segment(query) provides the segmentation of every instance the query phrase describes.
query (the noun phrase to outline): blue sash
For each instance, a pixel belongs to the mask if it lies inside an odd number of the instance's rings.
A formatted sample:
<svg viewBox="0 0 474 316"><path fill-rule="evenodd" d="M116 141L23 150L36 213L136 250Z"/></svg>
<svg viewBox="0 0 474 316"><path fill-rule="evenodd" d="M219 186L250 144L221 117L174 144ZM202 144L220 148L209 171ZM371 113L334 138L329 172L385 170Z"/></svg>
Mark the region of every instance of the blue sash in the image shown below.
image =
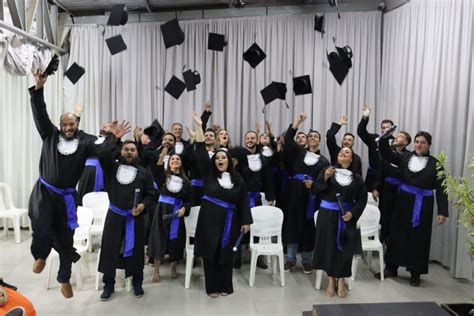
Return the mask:
<svg viewBox="0 0 474 316"><path fill-rule="evenodd" d="M222 207L226 209L226 214L224 227L223 234L221 241L221 248L224 248L229 244L230 240L230 236L233 214L233 209L237 207L234 204L226 202L216 198L208 196L209 195L205 195L201 198Z"/></svg>
<svg viewBox="0 0 474 316"><path fill-rule="evenodd" d="M183 200L178 198L172 197L173 196L160 195L158 201L159 202L167 204L173 205L173 209L172 211L173 215L171 221L169 235L170 240L174 240L174 239L178 238L178 235L180 219L177 215L177 211L181 208L183 204Z"/></svg>
<svg viewBox="0 0 474 316"><path fill-rule="evenodd" d="M99 158L90 158L86 160L85 166L94 166L95 168L95 177L94 188L94 192L98 192L102 190L104 187L104 180L103 171L98 159Z"/></svg>
<svg viewBox="0 0 474 316"><path fill-rule="evenodd" d="M353 208L353 203L343 203L344 210L341 210L338 202L331 202L326 200L322 200L320 206L320 208L324 208L330 210L336 211L340 213L339 215L338 224L337 237L336 242L338 250L342 251L342 249L340 239L340 234L342 230L345 230L345 223L342 218L343 214L344 215L343 211L347 211Z"/></svg>
<svg viewBox="0 0 474 316"><path fill-rule="evenodd" d="M412 224L412 228L414 228L420 226L420 220L421 210L423 199L423 197L428 196L433 196L433 191L431 190L418 188L407 184L401 184L400 189L409 193L416 195L415 202L413 208L412 218L411 220Z"/></svg>
<svg viewBox="0 0 474 316"><path fill-rule="evenodd" d="M202 179L192 179L191 182L191 186L200 187L204 187L204 180Z"/></svg>
<svg viewBox="0 0 474 316"><path fill-rule="evenodd" d="M154 179L153 184L153 186L156 191L157 189L158 191L159 187L156 181Z"/></svg>
<svg viewBox="0 0 474 316"><path fill-rule="evenodd" d="M134 221L134 217L131 209L127 210L122 209L112 204L109 204L109 209L117 214L125 217L125 235L124 252L123 257L129 257L133 255L134 244L135 240Z"/></svg>
<svg viewBox="0 0 474 316"><path fill-rule="evenodd" d="M389 176L387 177L385 177L384 182L390 184L397 186L400 186L401 182L401 180L397 178Z"/></svg>
<svg viewBox="0 0 474 316"><path fill-rule="evenodd" d="M248 195L250 208L252 208L256 206L256 200L259 198L261 198L261 196L260 192L248 192Z"/></svg>
<svg viewBox="0 0 474 316"><path fill-rule="evenodd" d="M48 183L40 176L39 180L46 188L58 194L63 196L66 207L67 217L67 225L70 230L73 230L79 226L77 222L77 216L76 212L77 212L75 199L73 195L76 191L75 188L69 188L63 189L57 188L52 185Z"/></svg>

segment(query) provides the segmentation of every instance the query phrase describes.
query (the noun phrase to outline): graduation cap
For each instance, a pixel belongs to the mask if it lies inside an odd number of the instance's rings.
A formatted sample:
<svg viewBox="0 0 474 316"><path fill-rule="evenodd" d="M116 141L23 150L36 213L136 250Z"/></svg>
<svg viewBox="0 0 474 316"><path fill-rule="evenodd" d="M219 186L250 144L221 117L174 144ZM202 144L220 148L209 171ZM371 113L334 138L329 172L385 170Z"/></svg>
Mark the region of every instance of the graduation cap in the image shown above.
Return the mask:
<svg viewBox="0 0 474 316"><path fill-rule="evenodd" d="M332 53L327 54L327 56L330 66L330 70L337 82L338 82L340 86L346 77L349 71L349 67L347 65L339 55L335 52L330 52Z"/></svg>
<svg viewBox="0 0 474 316"><path fill-rule="evenodd" d="M255 43L254 44L250 46L248 50L243 54L243 59L249 63L252 68L254 68L262 61L266 58L266 55L262 49Z"/></svg>
<svg viewBox="0 0 474 316"><path fill-rule="evenodd" d="M123 51L127 49L127 47L121 35L116 35L118 36L114 36L107 39L106 40L107 45L109 50L112 55L114 55Z"/></svg>
<svg viewBox="0 0 474 316"><path fill-rule="evenodd" d="M176 99L178 100L181 95L186 87L185 83L175 76L173 76L170 80L165 88L166 93L167 92Z"/></svg>
<svg viewBox="0 0 474 316"><path fill-rule="evenodd" d="M124 25L127 23L128 19L128 12L125 4L118 4L113 6L110 14L108 20L107 25Z"/></svg>
<svg viewBox="0 0 474 316"><path fill-rule="evenodd" d="M65 76L74 84L84 75L85 71L85 69L74 62L65 73Z"/></svg>
<svg viewBox="0 0 474 316"><path fill-rule="evenodd" d="M54 74L54 72L58 69L59 65L59 59L58 55L55 54L52 58L50 62L45 70L42 75L45 77Z"/></svg>
<svg viewBox="0 0 474 316"><path fill-rule="evenodd" d="M316 14L315 17L314 30L319 32L321 33L325 33L324 28L323 30L324 22L324 15L322 15Z"/></svg>
<svg viewBox="0 0 474 316"><path fill-rule="evenodd" d="M196 85L200 83L201 82L201 78L199 72L197 71L193 71L189 69L189 70L183 72L183 76L187 91L191 91L196 89Z"/></svg>
<svg viewBox="0 0 474 316"><path fill-rule="evenodd" d="M349 69L352 68L352 63L351 59L353 56L352 50L350 46L347 45L343 47L336 47L336 49L338 53L339 56L347 66Z"/></svg>
<svg viewBox="0 0 474 316"><path fill-rule="evenodd" d="M151 141L151 148L156 148L160 145L164 134L164 130L160 123L159 123L157 119L155 119L150 126L146 128L143 130L144 134L148 135Z"/></svg>
<svg viewBox="0 0 474 316"><path fill-rule="evenodd" d="M301 95L308 94L312 93L311 81L309 75L304 75L306 76L302 76L293 78L293 88L295 95Z"/></svg>
<svg viewBox="0 0 474 316"><path fill-rule="evenodd" d="M210 50L219 51L223 51L224 47L228 44L226 40L225 41L225 36L220 34L214 33L209 33L208 40L208 49Z"/></svg>
<svg viewBox="0 0 474 316"><path fill-rule="evenodd" d="M270 84L260 91L265 104L265 105L268 104L276 99L278 99L285 100L286 96L287 89L285 83L277 82L272 81Z"/></svg>
<svg viewBox="0 0 474 316"><path fill-rule="evenodd" d="M167 48L177 45L181 45L184 41L185 36L184 33L179 24L178 19L174 19L165 23L160 26L166 49Z"/></svg>

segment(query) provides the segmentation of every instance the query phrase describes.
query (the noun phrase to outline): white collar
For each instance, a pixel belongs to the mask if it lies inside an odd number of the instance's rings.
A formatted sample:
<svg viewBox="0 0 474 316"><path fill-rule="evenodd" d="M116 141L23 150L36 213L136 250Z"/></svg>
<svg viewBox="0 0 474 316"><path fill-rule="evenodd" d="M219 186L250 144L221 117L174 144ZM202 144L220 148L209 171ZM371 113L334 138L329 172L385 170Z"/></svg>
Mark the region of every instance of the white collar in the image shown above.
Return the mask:
<svg viewBox="0 0 474 316"><path fill-rule="evenodd" d="M273 150L268 146L263 146L262 151L262 155L266 157L272 157L273 155Z"/></svg>
<svg viewBox="0 0 474 316"><path fill-rule="evenodd" d="M251 171L256 172L260 171L262 167L262 162L260 158L260 154L250 154L252 155L247 155L247 159L249 168Z"/></svg>
<svg viewBox="0 0 474 316"><path fill-rule="evenodd" d="M350 170L341 168L336 168L335 179L338 184L342 186L346 186L351 184L353 179L353 174Z"/></svg>
<svg viewBox="0 0 474 316"><path fill-rule="evenodd" d="M426 167L429 157L425 156L417 156L416 154L412 154L412 155L410 158L408 165L408 167L410 171L415 173L420 171L424 169Z"/></svg>
<svg viewBox="0 0 474 316"><path fill-rule="evenodd" d="M232 189L234 185L231 178L230 173L226 172L223 172L219 178L217 179L220 186L225 189Z"/></svg>
<svg viewBox="0 0 474 316"><path fill-rule="evenodd" d="M116 177L117 180L120 184L125 185L132 183L135 179L138 172L138 169L133 166L129 165L121 164L118 168L117 170Z"/></svg>
<svg viewBox="0 0 474 316"><path fill-rule="evenodd" d="M78 147L79 141L76 137L70 140L65 139L62 135L59 135L59 141L57 147L59 152L63 155L70 155L76 152Z"/></svg>
<svg viewBox="0 0 474 316"><path fill-rule="evenodd" d="M167 180L167 181L166 185L168 190L171 192L176 193L180 192L183 186L183 179L180 177L175 175L171 175Z"/></svg>
<svg viewBox="0 0 474 316"><path fill-rule="evenodd" d="M309 166L313 166L319 162L320 157L321 156L308 150L306 150L304 160L305 165Z"/></svg>

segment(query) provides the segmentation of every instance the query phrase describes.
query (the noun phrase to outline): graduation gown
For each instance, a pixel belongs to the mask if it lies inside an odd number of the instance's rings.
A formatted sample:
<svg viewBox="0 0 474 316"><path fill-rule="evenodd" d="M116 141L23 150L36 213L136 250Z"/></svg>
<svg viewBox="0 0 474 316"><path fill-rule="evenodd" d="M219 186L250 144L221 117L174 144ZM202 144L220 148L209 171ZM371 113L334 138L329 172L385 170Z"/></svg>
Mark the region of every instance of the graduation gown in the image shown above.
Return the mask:
<svg viewBox="0 0 474 316"><path fill-rule="evenodd" d="M335 166L337 163L337 158L341 148L337 143L335 136L342 126L333 122L330 128L326 134L327 145L330 155L331 165ZM360 156L353 152L353 163L357 174L362 175L362 164Z"/></svg>
<svg viewBox="0 0 474 316"><path fill-rule="evenodd" d="M178 238L171 240L169 235L170 233L171 219L163 220L163 215L172 214L174 206L170 204L164 203L158 201L154 212L153 221L151 225L147 251L149 258L162 259L168 252L170 262L177 262L183 258L186 234L184 222L184 218L179 218ZM163 166L157 166L156 170L157 174L155 177L160 177L161 179L159 187L159 195L168 196L180 199L184 202L182 206L185 208L185 216L189 215L191 204L191 199L190 184L188 180L183 180L183 185L179 192L173 192L168 189L167 182L169 178L165 176Z"/></svg>
<svg viewBox="0 0 474 316"><path fill-rule="evenodd" d="M197 157L195 153L196 147L195 143L189 146L182 156L183 160L184 166L188 173L191 180L202 180L202 176L199 168L198 163ZM191 194L192 206L196 206L201 205L201 200L204 192L204 188L200 186L194 185L191 184ZM209 158L205 159L209 161Z"/></svg>
<svg viewBox="0 0 474 316"><path fill-rule="evenodd" d="M306 165L305 158L309 150L300 146L295 143L294 138L297 130L290 125L285 136L285 155L292 158L288 167L288 177L283 195L282 209L284 214L283 231L283 240L287 243L298 243L301 251L312 251L314 246L314 222L313 217L307 219L308 206L311 190L306 188L305 184L300 180L290 178L296 174L304 174L311 177L315 180L321 171L329 165L329 161L322 155L316 152L319 156L319 161L313 165ZM318 209L319 203L320 202L316 201L315 209L311 213ZM317 195L312 198L318 200Z"/></svg>
<svg viewBox="0 0 474 316"><path fill-rule="evenodd" d="M76 134L77 150L62 154L59 149L61 133L51 121L47 112L42 89L34 90L33 86L29 90L31 97L31 107L35 124L42 141L42 146L39 167L39 176L52 186L60 189L75 188L83 169L86 158L96 152L97 146L87 140L80 138ZM38 180L34 185L30 196L28 209L33 231L33 237L31 251L35 259L46 259L53 247L62 257L65 253L75 263L80 257L73 247L73 238L74 230L70 230L67 226L67 215L64 197L51 191ZM73 192L73 196L77 206L77 193Z"/></svg>
<svg viewBox="0 0 474 316"><path fill-rule="evenodd" d="M144 212L154 211L156 199L152 176L147 169L137 164L133 165L137 170L135 178L130 183L126 184L120 183L117 177L117 172L122 163L114 160L112 153L114 151L110 151L108 157L103 157L104 176L106 180L105 185L109 198L111 204L124 210L131 210L133 206L135 193L135 189L139 188L141 192L139 202L145 204L145 210L139 215L134 217L134 241L133 256L123 258L123 251L122 246L125 236L125 227L126 217L115 213L109 208L105 219L98 270L102 273L108 275L114 275L117 268L124 268L127 277L142 272L144 267L144 247L145 241Z"/></svg>
<svg viewBox="0 0 474 316"><path fill-rule="evenodd" d="M388 177L401 181L401 175L400 168L396 165L387 161L383 160L381 162L381 167L377 171L374 184L374 188L379 192L379 203L378 205L381 215L380 221L381 227L380 239L383 243L389 234L390 228L390 224L396 201L398 196L399 184L389 183ZM403 149L404 154L409 152L405 149Z"/></svg>
<svg viewBox="0 0 474 316"><path fill-rule="evenodd" d="M197 143L197 152L199 157L198 161L201 172L204 176L204 193L210 196L235 205L232 218L230 236L230 241L226 247L221 248L221 243L227 210L225 208L203 199L201 206L196 229L195 240L195 256L204 258L214 263L223 264L229 264L233 262L233 253L232 249L238 237L240 231L241 225L253 223L252 216L250 211L249 202L245 185L240 175L236 173L232 180L234 184L231 189L224 189L218 182L217 178L212 177L211 172L211 167L206 149L204 143Z"/></svg>
<svg viewBox="0 0 474 316"><path fill-rule="evenodd" d="M337 235L339 219L341 215L339 212L320 206L316 225L313 258L313 268L324 270L331 277L351 277L351 264L353 255L362 253L361 238L360 231L356 227L357 221L361 215L367 203L367 193L363 179L360 175L353 174L352 181L349 185L342 185L337 182L334 175L325 182L323 169L320 174L317 180L313 185L313 190L320 194L322 200L333 202L337 202L336 193L340 193L343 203L353 203L353 208L349 211L353 214L351 220L345 222L345 230L340 230L340 241L341 251L337 246Z"/></svg>
<svg viewBox="0 0 474 316"><path fill-rule="evenodd" d="M390 231L386 242L387 246L386 259L387 265L400 266L404 266L409 271L414 274L427 274L433 221L434 196L423 196L420 217L420 225L417 227L412 227L412 217L415 200L415 195L400 189L396 200L393 214L391 220ZM391 151L387 139L383 139L379 144L382 157L386 160L394 164L399 166L402 183L422 189L429 190L436 190L436 199L438 207L438 214L448 216L448 199L442 187L442 180L438 179L436 167L437 159L428 153L424 156L427 158L426 166L421 170L416 172L412 171L414 167L410 167L410 159L416 155L415 151L397 154Z"/></svg>
<svg viewBox="0 0 474 316"><path fill-rule="evenodd" d="M375 139L380 135L368 133L367 126L369 121L369 117L364 117L364 115L358 125L357 132L358 135L366 145L368 147L369 165L366 176L365 181L366 187L368 192L372 192L374 188L374 184L378 169L381 168L381 158L378 151L378 145Z"/></svg>

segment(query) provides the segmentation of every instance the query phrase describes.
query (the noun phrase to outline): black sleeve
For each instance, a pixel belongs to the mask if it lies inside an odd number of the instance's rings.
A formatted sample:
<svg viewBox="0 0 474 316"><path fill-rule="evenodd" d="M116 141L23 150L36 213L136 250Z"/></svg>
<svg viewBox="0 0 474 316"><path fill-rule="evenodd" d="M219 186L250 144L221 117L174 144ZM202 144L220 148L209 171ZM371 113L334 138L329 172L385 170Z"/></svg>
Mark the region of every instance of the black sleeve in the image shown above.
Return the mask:
<svg viewBox="0 0 474 316"><path fill-rule="evenodd" d="M192 206L191 187L190 182L185 180L185 190L183 198L183 206L185 209L185 216L189 216L191 207L193 207Z"/></svg>
<svg viewBox="0 0 474 316"><path fill-rule="evenodd" d="M379 142L379 147L380 153L383 159L398 166L400 165L402 160L402 156L401 154L397 154L392 151L389 145L389 139L387 138L382 138Z"/></svg>
<svg viewBox="0 0 474 316"><path fill-rule="evenodd" d="M156 195L155 193L156 191L153 185L153 178L151 174L151 173L146 170L145 185L142 203L146 206L144 212L151 212L155 209L156 205Z"/></svg>
<svg viewBox="0 0 474 316"><path fill-rule="evenodd" d="M268 202L269 201L273 201L276 199L274 189L273 177L272 168L270 162L270 160L265 159L263 163L263 181L265 196Z"/></svg>
<svg viewBox="0 0 474 316"><path fill-rule="evenodd" d="M151 171L154 179L158 180L157 181L158 186L161 187L164 182L165 178L164 165L160 165L154 164L150 166Z"/></svg>
<svg viewBox="0 0 474 316"><path fill-rule="evenodd" d="M379 166L380 167L376 169L376 172L374 178L374 189L378 191L379 193L382 192L382 187L384 182L385 174L385 167L383 162L381 161Z"/></svg>
<svg viewBox="0 0 474 316"><path fill-rule="evenodd" d="M205 133L209 119L212 114L212 112L204 111L203 112L201 116L202 126L203 133Z"/></svg>
<svg viewBox="0 0 474 316"><path fill-rule="evenodd" d="M328 185L326 181L325 180L325 172L327 168L324 168L320 173L317 179L313 182L311 190L316 194L319 195L324 192L328 190Z"/></svg>
<svg viewBox="0 0 474 316"><path fill-rule="evenodd" d="M44 100L44 89L42 88L35 91L35 87L30 87L29 92L31 97L30 100L33 117L35 124L40 136L43 140L53 133L57 128L53 124L50 119L46 108L46 104Z"/></svg>
<svg viewBox="0 0 474 316"><path fill-rule="evenodd" d="M241 220L241 222L240 220L241 225L252 224L253 220L250 208L250 203L248 197L247 190L245 189L245 185L243 180L239 175L240 179L238 181L241 188L240 193L240 195L239 204L237 205L238 209L239 216Z"/></svg>
<svg viewBox="0 0 474 316"><path fill-rule="evenodd" d="M294 153L295 155L299 148L294 139L295 136L297 132L297 129L293 128L292 124L291 123L285 134L284 145L284 151L286 156L291 158Z"/></svg>
<svg viewBox="0 0 474 316"><path fill-rule="evenodd" d="M195 154L196 162L197 160L199 170L206 180L206 175L209 175L211 168L209 156L206 149L205 144L204 142L196 142L195 145L196 145Z"/></svg>
<svg viewBox="0 0 474 316"><path fill-rule="evenodd" d="M436 198L438 209L438 215L443 215L447 217L449 216L448 203L448 197L442 185L442 183L444 179L439 179L436 175L436 186L435 184L436 192ZM438 160L435 161L438 162Z"/></svg>
<svg viewBox="0 0 474 316"><path fill-rule="evenodd" d="M359 219L363 212L366 206L368 197L366 187L361 177L358 177L357 180L358 184L356 190L355 202L354 206L351 211L353 218L353 219L356 223L358 219Z"/></svg>
<svg viewBox="0 0 474 316"><path fill-rule="evenodd" d="M335 165L337 161L337 156L339 152L342 148L337 144L335 136L337 134L341 127L342 126L338 124L333 122L329 130L327 131L326 135L326 139L327 145L330 155L331 165Z"/></svg>
<svg viewBox="0 0 474 316"><path fill-rule="evenodd" d="M114 161L120 139L116 138L112 133L111 135L107 136L106 140L100 145L96 149L96 153L100 159L102 167L106 173L110 174L113 169Z"/></svg>
<svg viewBox="0 0 474 316"><path fill-rule="evenodd" d="M377 145L372 135L368 133L367 128L368 123L369 121L369 117L364 117L364 115L358 125L357 132L358 135L367 146L368 146L369 150L370 150L377 147Z"/></svg>

